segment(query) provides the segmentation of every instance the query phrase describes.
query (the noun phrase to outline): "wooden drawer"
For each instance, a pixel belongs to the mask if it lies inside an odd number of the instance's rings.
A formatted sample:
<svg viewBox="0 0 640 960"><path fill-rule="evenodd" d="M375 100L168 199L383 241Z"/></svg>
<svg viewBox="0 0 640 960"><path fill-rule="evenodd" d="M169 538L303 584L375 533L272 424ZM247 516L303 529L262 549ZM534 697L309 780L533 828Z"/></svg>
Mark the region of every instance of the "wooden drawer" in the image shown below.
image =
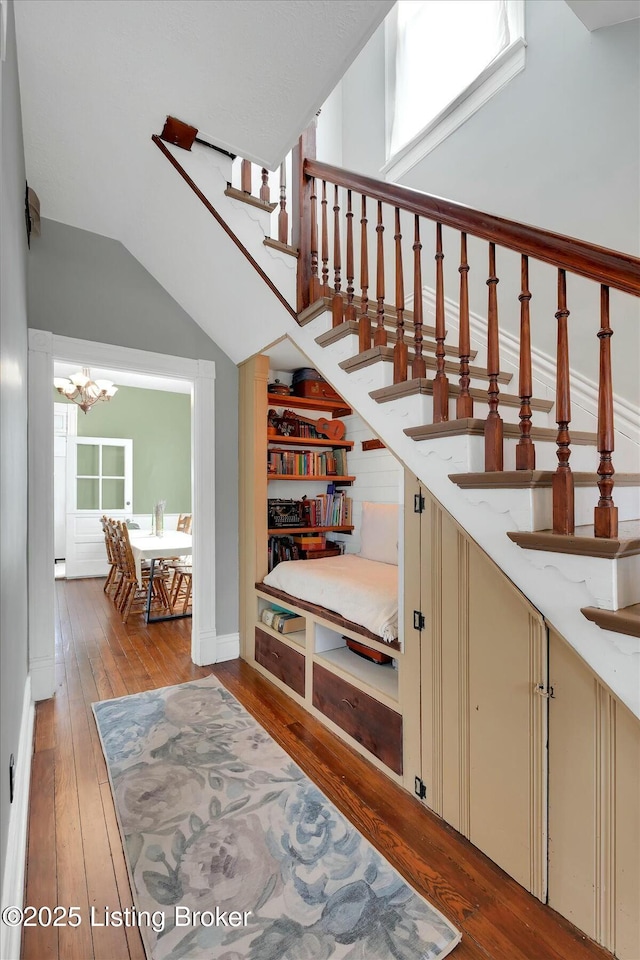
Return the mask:
<svg viewBox="0 0 640 960"><path fill-rule="evenodd" d="M313 674L313 705L396 773L402 774L402 716L388 707L316 663Z"/></svg>
<svg viewBox="0 0 640 960"><path fill-rule="evenodd" d="M298 652L275 637L256 626L255 631L255 658L257 662L301 696L305 696L305 658L303 654Z"/></svg>

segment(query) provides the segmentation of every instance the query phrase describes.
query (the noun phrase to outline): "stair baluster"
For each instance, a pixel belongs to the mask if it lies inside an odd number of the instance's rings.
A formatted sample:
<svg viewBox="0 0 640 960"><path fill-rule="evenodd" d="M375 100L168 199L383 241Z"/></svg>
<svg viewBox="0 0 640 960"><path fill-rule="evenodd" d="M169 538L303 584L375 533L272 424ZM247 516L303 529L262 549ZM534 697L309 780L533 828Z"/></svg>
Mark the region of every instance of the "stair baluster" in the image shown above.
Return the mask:
<svg viewBox="0 0 640 960"><path fill-rule="evenodd" d="M340 326L344 319L344 301L341 291L341 255L340 232L340 216L339 193L337 184L334 188L334 204L333 208L334 214L334 251L333 255L334 263L334 294L332 302L332 327Z"/></svg>
<svg viewBox="0 0 640 960"><path fill-rule="evenodd" d="M353 240L353 221L352 198L352 192L349 188L347 191L347 214L346 212L347 226L346 263L347 291L347 301L344 317L346 321L356 320L356 310L354 302L354 263Z"/></svg>
<svg viewBox="0 0 640 960"><path fill-rule="evenodd" d="M435 306L436 372L433 384L433 423L448 421L449 383L445 371L445 349L444 344L446 335L445 326L443 262L444 256L442 246L442 223L436 223L436 251L435 255L436 267L436 297Z"/></svg>
<svg viewBox="0 0 640 960"><path fill-rule="evenodd" d="M369 306L368 293L369 280L368 263L368 250L366 200L366 196L362 194L361 203L361 254L360 275L361 299L359 325L359 353L371 348L372 333L371 328L371 322L368 311Z"/></svg>
<svg viewBox="0 0 640 960"><path fill-rule="evenodd" d="M516 449L516 470L535 470L535 447L530 435L532 424L531 398L533 393L530 324L530 307L531 293L529 289L528 256L521 255L521 292L519 296L520 306L520 347L519 370L519 392L521 403L519 416L520 422L520 436Z"/></svg>
<svg viewBox="0 0 640 960"><path fill-rule="evenodd" d="M600 498L594 512L594 531L596 537L614 538L618 536L618 509L613 502L614 472L612 457L614 446L614 429L613 396L611 362L611 339L613 332L610 326L609 311L609 287L601 284L601 326L598 335L600 345L598 407L598 451L600 455L598 470Z"/></svg>
<svg viewBox="0 0 640 960"><path fill-rule="evenodd" d="M574 510L574 479L569 463L571 453L569 427L571 419L569 357L567 318L570 312L567 308L566 285L566 273L564 269L558 269L558 309L555 315L557 322L556 398L556 421L558 426L557 441L557 453L558 465L552 481L553 507L553 532L564 535L573 534L575 529Z"/></svg>
<svg viewBox="0 0 640 960"><path fill-rule="evenodd" d="M259 194L259 199L267 203L270 203L270 189L268 181L269 173L267 169L263 167L261 170L261 179L262 181Z"/></svg>
<svg viewBox="0 0 640 960"><path fill-rule="evenodd" d="M310 197L311 209L311 239L310 244L311 266L310 291L310 303L314 303L321 297L320 287L320 283L318 275L318 235L317 212L317 203L316 182L315 178L311 178L311 193Z"/></svg>
<svg viewBox="0 0 640 960"><path fill-rule="evenodd" d="M326 181L323 180L321 205L322 211L321 223L322 239L322 295L327 298L330 292L329 283L329 273L328 262L329 258L328 247L328 220L327 207L328 203L327 198Z"/></svg>
<svg viewBox="0 0 640 960"><path fill-rule="evenodd" d="M382 213L382 202L378 200L378 213L376 230L377 236L377 267L376 286L377 308L377 324L374 337L374 346L387 346L387 333L384 325L385 307L384 242L384 227Z"/></svg>
<svg viewBox="0 0 640 960"><path fill-rule="evenodd" d="M404 317L405 304L404 299L404 288L402 250L402 239L400 219L400 209L395 207L395 285L396 329L397 336L393 354L393 383L404 382L407 378L408 352L407 344L405 340Z"/></svg>
<svg viewBox="0 0 640 960"><path fill-rule="evenodd" d="M422 245L420 239L419 215L415 215L413 248L414 254L414 358L412 362L412 379L426 378L426 365L423 355L423 336L422 332L423 322L422 280L421 261L421 255Z"/></svg>
<svg viewBox="0 0 640 960"><path fill-rule="evenodd" d="M487 371L489 377L488 394L489 411L485 424L485 472L503 471L503 422L499 413L499 389L498 385L499 365L499 337L497 291L498 280L496 272L495 243L489 243L489 276L486 282L488 287L488 338Z"/></svg>
<svg viewBox="0 0 640 960"><path fill-rule="evenodd" d="M289 215L287 212L287 170L284 161L280 165L280 211L278 214L278 241L281 243L289 243Z"/></svg>
<svg viewBox="0 0 640 960"><path fill-rule="evenodd" d="M252 191L252 165L250 161L242 158L241 165L241 191L250 195Z"/></svg>
<svg viewBox="0 0 640 960"><path fill-rule="evenodd" d="M470 354L469 302L468 287L468 281L469 265L467 259L467 233L461 232L461 248L459 272L460 276L459 331L459 357L460 369L459 378L460 392L456 401L456 417L460 419L473 417L473 399L469 392L470 380L469 366Z"/></svg>

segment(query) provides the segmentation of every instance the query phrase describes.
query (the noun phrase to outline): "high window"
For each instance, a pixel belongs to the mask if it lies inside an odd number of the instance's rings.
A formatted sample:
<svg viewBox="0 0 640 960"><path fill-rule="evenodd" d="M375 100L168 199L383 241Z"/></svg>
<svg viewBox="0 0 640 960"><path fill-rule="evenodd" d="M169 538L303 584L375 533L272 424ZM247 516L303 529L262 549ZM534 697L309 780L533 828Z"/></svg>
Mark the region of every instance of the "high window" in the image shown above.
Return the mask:
<svg viewBox="0 0 640 960"><path fill-rule="evenodd" d="M524 0L399 0L387 22L387 172L402 173L439 143L524 67Z"/></svg>

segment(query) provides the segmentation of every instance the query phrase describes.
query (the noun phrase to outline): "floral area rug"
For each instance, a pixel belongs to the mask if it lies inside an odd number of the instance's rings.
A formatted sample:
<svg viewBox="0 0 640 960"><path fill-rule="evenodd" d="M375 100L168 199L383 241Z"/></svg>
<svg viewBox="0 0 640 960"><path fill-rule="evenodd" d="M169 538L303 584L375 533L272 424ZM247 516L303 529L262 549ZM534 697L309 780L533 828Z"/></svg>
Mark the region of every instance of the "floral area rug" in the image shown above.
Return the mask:
<svg viewBox="0 0 640 960"><path fill-rule="evenodd" d="M215 677L93 704L107 764L135 900L123 922L139 926L148 956L154 960L193 958L209 960L421 960L445 957L461 939L458 930L407 885L400 876L303 773Z"/></svg>

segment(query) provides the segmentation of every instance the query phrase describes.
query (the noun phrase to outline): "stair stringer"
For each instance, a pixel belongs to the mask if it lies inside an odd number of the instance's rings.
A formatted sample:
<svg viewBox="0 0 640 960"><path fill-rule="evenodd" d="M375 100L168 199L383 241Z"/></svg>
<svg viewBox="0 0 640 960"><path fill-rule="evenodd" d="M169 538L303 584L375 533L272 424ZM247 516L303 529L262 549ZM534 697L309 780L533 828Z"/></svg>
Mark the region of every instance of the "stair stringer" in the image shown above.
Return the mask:
<svg viewBox="0 0 640 960"><path fill-rule="evenodd" d="M612 691L640 718L640 639L599 629L581 614L581 607L602 605L603 584L612 588L617 580L616 561L523 550L509 540L507 531L519 528L518 518L509 511L499 512L487 501L474 505L449 478L449 474L469 471L477 460L482 438L456 436L417 443L404 434L404 429L413 425L408 406L401 401L379 404L370 397L366 373L363 379L340 369L329 348L321 348L315 338L329 327L330 319L326 313L303 327L297 327L288 336L403 464L413 472L464 529L494 561ZM632 561L640 579L639 557L632 557L623 562Z"/></svg>
<svg viewBox="0 0 640 960"><path fill-rule="evenodd" d="M131 230L122 235L121 242L130 252L233 361L239 363L296 325L294 318L176 170L156 146L149 140L149 154L136 199L145 222L145 231ZM167 150L184 169L291 306L295 309L296 259L262 245L262 241L269 228L268 214L224 195L231 173L231 161L221 153L195 143L190 152L163 142Z"/></svg>

